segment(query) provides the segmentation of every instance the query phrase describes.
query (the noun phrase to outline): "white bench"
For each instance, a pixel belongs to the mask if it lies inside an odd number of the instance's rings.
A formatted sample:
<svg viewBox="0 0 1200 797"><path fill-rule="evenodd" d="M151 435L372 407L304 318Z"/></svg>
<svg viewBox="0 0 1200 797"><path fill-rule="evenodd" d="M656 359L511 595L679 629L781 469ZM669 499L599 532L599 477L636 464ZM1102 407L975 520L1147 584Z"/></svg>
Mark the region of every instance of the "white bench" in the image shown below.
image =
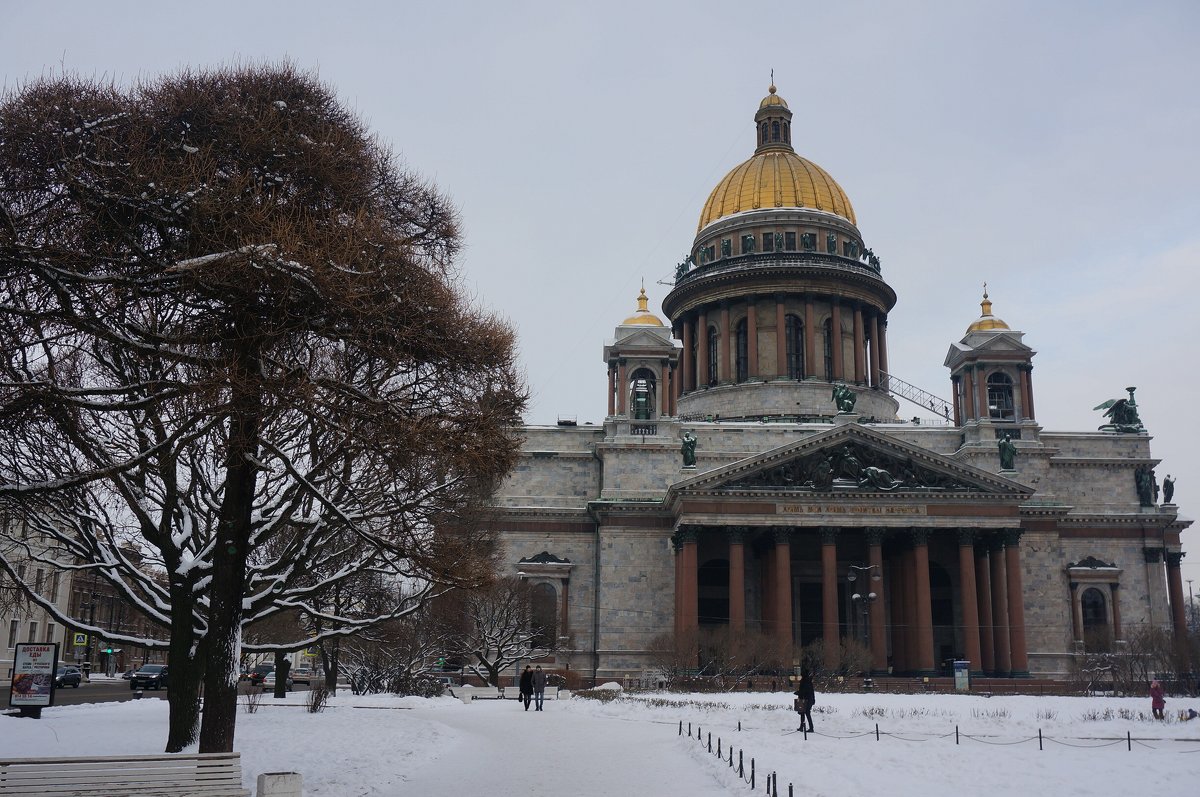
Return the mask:
<svg viewBox="0 0 1200 797"><path fill-rule="evenodd" d="M227 753L11 759L0 759L0 795L37 795L45 797L251 797L251 792L242 787L240 753Z"/></svg>

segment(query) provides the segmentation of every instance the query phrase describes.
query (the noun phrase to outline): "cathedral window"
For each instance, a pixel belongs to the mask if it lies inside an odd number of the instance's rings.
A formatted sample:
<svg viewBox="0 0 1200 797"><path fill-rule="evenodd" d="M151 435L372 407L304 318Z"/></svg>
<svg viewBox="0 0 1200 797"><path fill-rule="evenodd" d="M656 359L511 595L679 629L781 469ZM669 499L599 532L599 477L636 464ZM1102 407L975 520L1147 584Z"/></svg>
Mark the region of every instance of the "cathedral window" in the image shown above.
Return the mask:
<svg viewBox="0 0 1200 797"><path fill-rule="evenodd" d="M790 143L790 124L786 120L783 124L783 139L785 143Z"/></svg>
<svg viewBox="0 0 1200 797"><path fill-rule="evenodd" d="M767 252L774 251L774 234L765 231L762 235L762 251Z"/></svg>
<svg viewBox="0 0 1200 797"><path fill-rule="evenodd" d="M796 232L785 232L784 237L785 243L784 247L785 251L796 251Z"/></svg>
<svg viewBox="0 0 1200 797"><path fill-rule="evenodd" d="M779 121L772 121L772 141L776 142L780 141L780 134L781 134Z"/></svg>
<svg viewBox="0 0 1200 797"><path fill-rule="evenodd" d="M751 234L743 235L741 239L741 254L752 254L755 250L755 237Z"/></svg>
<svg viewBox="0 0 1200 797"><path fill-rule="evenodd" d="M742 319L737 323L736 330L736 382L745 382L748 377L748 326L747 319Z"/></svg>
<svg viewBox="0 0 1200 797"><path fill-rule="evenodd" d="M707 335L708 363L708 372L706 376L707 380L706 384L710 386L715 386L718 382L718 366L719 334L717 328L710 325Z"/></svg>
<svg viewBox="0 0 1200 797"><path fill-rule="evenodd" d="M987 390L989 417L1000 420L1014 420L1013 385L1012 378L1002 372L996 372L989 375L987 379Z"/></svg>
<svg viewBox="0 0 1200 797"><path fill-rule="evenodd" d="M761 135L761 144L768 144L768 124L764 121L761 125L760 129Z"/></svg>
<svg viewBox="0 0 1200 797"><path fill-rule="evenodd" d="M628 388L629 396L630 416L636 420L648 420L654 418L656 414L656 402L657 392L656 377L653 371L645 368L639 368L632 374Z"/></svg>
<svg viewBox="0 0 1200 797"><path fill-rule="evenodd" d="M787 373L788 379L799 380L804 379L805 373L804 346L804 331L802 321L796 315L788 314L785 318L785 338Z"/></svg>
<svg viewBox="0 0 1200 797"><path fill-rule="evenodd" d="M815 251L817 246L817 237L815 233L803 233L801 236L801 246L804 251Z"/></svg>
<svg viewBox="0 0 1200 797"><path fill-rule="evenodd" d="M556 643L558 606L557 592L554 586L548 583L538 583L530 589L530 601L531 647L547 650L553 649Z"/></svg>
<svg viewBox="0 0 1200 797"><path fill-rule="evenodd" d="M1084 590L1080 597L1080 606L1082 617L1085 648L1090 651L1098 651L1107 650L1110 646L1110 636L1108 622L1107 602L1104 593L1099 589L1092 587Z"/></svg>

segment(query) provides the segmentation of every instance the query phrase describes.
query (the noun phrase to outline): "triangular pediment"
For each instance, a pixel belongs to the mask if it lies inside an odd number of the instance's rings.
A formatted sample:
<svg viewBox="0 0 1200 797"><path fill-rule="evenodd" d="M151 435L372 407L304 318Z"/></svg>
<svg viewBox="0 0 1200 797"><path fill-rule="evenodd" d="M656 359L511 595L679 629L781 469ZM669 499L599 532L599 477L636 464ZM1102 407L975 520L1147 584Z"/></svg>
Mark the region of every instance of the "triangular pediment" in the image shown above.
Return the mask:
<svg viewBox="0 0 1200 797"><path fill-rule="evenodd" d="M936 495L950 493L1021 499L1033 494L1032 488L857 424L846 424L677 483L671 488L674 493L813 494L852 494L875 493Z"/></svg>
<svg viewBox="0 0 1200 797"><path fill-rule="evenodd" d="M645 327L638 327L623 335L627 328L618 329L618 334L613 343L623 348L633 347L674 348L674 343L670 337L670 329L662 328L649 329Z"/></svg>

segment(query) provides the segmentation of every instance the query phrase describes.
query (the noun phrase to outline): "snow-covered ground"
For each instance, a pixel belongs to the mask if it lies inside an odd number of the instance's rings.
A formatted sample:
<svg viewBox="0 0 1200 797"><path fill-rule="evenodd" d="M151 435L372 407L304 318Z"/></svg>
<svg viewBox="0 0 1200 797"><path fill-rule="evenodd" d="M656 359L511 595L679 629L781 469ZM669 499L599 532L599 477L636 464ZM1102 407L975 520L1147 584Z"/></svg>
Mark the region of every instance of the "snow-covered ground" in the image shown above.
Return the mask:
<svg viewBox="0 0 1200 797"><path fill-rule="evenodd" d="M1180 722L1175 714L1184 707L1200 708L1200 701L1168 700L1168 721L1151 720L1148 699L926 695L820 695L814 715L817 733L803 738L788 694L716 695L645 695L604 703L582 699L547 701L545 712L523 711L515 701L477 701L467 706L452 698L337 697L323 714L307 714L298 695L281 702L265 698L256 714L239 713L236 746L241 753L248 788L260 772L297 771L303 774L306 795L487 795L493 797L672 795L703 797L752 793L727 765L729 745L742 754L747 771L754 758L759 792L767 772L778 772L778 794L814 795L1074 795L1195 794L1200 786L1200 720ZM0 757L160 753L167 719L165 701L145 700L51 708L37 721L0 716ZM715 751L719 738L725 762L706 751L710 731ZM688 722L705 743L685 736Z"/></svg>

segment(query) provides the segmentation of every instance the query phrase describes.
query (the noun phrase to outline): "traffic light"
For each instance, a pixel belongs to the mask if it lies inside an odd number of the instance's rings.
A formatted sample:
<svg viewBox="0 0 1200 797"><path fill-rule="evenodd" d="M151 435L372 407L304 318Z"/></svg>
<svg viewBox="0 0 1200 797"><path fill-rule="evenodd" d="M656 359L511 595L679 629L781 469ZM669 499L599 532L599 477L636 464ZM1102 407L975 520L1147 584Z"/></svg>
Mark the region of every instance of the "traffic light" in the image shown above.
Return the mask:
<svg viewBox="0 0 1200 797"><path fill-rule="evenodd" d="M103 653L111 655L114 651L114 649L110 647L103 649Z"/></svg>

